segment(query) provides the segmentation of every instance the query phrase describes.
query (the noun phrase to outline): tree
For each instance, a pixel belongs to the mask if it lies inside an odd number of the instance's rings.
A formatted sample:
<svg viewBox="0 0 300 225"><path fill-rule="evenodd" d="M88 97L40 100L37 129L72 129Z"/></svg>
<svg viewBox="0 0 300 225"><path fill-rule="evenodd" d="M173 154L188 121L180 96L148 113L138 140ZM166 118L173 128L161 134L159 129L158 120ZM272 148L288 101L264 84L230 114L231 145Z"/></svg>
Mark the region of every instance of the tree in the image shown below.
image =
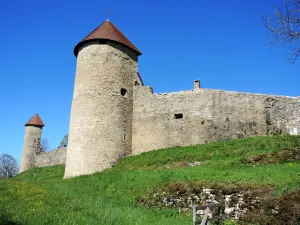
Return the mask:
<svg viewBox="0 0 300 225"><path fill-rule="evenodd" d="M42 138L40 145L40 152L45 152L49 151L51 147L50 146L49 142L47 138Z"/></svg>
<svg viewBox="0 0 300 225"><path fill-rule="evenodd" d="M60 143L59 147L67 147L68 145L68 134L66 134L63 138L61 142Z"/></svg>
<svg viewBox="0 0 300 225"><path fill-rule="evenodd" d="M270 31L271 37L270 44L277 45L288 44L291 52L286 54L287 60L294 63L300 54L300 0L284 0L284 5L283 9L278 9L276 5L274 7L274 17L262 17L261 15L261 20L264 26Z"/></svg>
<svg viewBox="0 0 300 225"><path fill-rule="evenodd" d="M5 178L9 178L13 177L18 174L19 168L16 159L10 155L5 153L0 155L0 173L3 173L5 177Z"/></svg>

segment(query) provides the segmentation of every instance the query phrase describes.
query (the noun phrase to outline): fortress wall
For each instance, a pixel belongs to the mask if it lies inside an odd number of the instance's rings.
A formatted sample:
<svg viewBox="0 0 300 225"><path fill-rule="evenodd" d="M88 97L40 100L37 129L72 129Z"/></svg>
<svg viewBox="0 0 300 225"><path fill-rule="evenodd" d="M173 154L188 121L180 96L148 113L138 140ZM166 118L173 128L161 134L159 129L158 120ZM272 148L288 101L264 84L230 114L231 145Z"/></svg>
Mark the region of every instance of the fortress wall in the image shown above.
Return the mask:
<svg viewBox="0 0 300 225"><path fill-rule="evenodd" d="M247 137L253 135L262 135L288 133L295 135L300 135L300 97L295 98L280 96L244 93L203 89L192 91L186 91L164 94L153 94L151 88L141 86L135 88L134 92L133 117L133 137L132 142L133 150L133 154L137 154L163 148L177 146L184 146L209 142L218 140L236 138ZM35 158L35 167L53 166L59 164L65 164L66 158L67 148L60 148L50 152L37 154ZM175 119L173 115L177 113L183 113L183 119Z"/></svg>
<svg viewBox="0 0 300 225"><path fill-rule="evenodd" d="M41 153L36 156L35 163L35 167L53 166L59 164L65 164L66 160L67 147L62 147L49 152L43 153Z"/></svg>
<svg viewBox="0 0 300 225"><path fill-rule="evenodd" d="M216 90L204 89L164 94L153 94L150 87L139 87L134 89L133 120L133 154L137 154L157 149L175 146L184 146L209 142L218 140L247 137L254 135L267 135L273 127L269 124L278 124L279 114L287 112L271 113L267 114L267 111L273 109L274 105L270 106L269 102L274 101L278 104L284 104L294 101L294 98L277 96L244 93ZM175 119L174 114L182 113L182 118ZM286 122L282 122L279 126L286 127ZM267 125L267 117L270 121Z"/></svg>
<svg viewBox="0 0 300 225"><path fill-rule="evenodd" d="M294 135L300 135L300 97L297 98L288 99L284 99L283 101L278 101L278 99L274 99L270 98L268 99L267 122L268 126L268 130L270 134L275 134L288 133Z"/></svg>

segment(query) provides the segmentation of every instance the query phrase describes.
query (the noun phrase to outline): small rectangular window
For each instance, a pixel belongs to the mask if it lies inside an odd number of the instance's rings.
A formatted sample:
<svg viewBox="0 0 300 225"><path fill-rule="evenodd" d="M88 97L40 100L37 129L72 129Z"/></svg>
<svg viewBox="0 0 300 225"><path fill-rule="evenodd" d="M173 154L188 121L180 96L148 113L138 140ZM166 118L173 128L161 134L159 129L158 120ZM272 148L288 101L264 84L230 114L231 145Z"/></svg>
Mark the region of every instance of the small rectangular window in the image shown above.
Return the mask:
<svg viewBox="0 0 300 225"><path fill-rule="evenodd" d="M121 88L120 93L121 91L121 95L126 97L127 95L127 90L125 88Z"/></svg>
<svg viewBox="0 0 300 225"><path fill-rule="evenodd" d="M183 118L183 114L181 113L176 113L178 114L174 114L174 119L182 119Z"/></svg>

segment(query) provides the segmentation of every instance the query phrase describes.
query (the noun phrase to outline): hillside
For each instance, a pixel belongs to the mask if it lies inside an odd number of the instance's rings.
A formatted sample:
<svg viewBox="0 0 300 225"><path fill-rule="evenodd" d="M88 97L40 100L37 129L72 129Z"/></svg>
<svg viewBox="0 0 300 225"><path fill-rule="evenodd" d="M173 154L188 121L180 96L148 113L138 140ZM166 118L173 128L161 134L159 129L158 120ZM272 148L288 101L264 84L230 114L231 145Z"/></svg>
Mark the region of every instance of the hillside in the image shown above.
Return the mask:
<svg viewBox="0 0 300 225"><path fill-rule="evenodd" d="M209 144L186 147L179 147L155 151L125 158L112 168L101 173L64 180L63 181L64 165L34 169L25 172L10 180L0 180L0 224L24 224L28 225L55 224L87 224L164 225L178 225L191 224L191 215L189 211L179 213L178 206L165 207L160 201L156 194L170 195L195 191L197 187L203 186L219 188L229 190L256 189L264 192L262 198L272 199L266 200L266 204L259 207L269 207L276 202L285 208L276 208L279 214L273 215L261 215L258 220L255 216L256 212L253 208L253 215L248 218L248 222L241 223L259 222L265 225L269 220L274 224L282 224L281 220L285 220L287 224L292 224L300 221L299 191L300 187L300 164L299 160L300 136L275 136L271 137L259 137L222 141Z"/></svg>

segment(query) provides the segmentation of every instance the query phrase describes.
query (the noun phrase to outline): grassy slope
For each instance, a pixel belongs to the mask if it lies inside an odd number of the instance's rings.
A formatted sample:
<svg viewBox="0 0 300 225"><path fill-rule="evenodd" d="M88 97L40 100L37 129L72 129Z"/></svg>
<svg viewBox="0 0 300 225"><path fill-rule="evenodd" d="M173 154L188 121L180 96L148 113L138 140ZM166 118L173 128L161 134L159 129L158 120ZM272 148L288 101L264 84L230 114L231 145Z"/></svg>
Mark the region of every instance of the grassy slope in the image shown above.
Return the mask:
<svg viewBox="0 0 300 225"><path fill-rule="evenodd" d="M300 147L300 136L278 136L276 137L260 137L232 140L203 145L198 145L187 147L174 148L147 153L137 156L125 158L114 167L104 172L88 176L83 176L72 179L62 180L64 169L62 165L29 170L13 179L0 181L0 221L14 221L10 224L103 224L110 225L124 224L128 225L141 224L177 225L191 224L191 218L171 210L163 210L157 211L143 207L137 203L136 198L141 195L148 193L154 188L176 181L204 181L265 184L275 186L275 194L283 194L300 187L300 162L277 164L261 165L255 167L241 163L241 159L253 155L276 151L283 148ZM197 160L203 162L200 166L181 168L176 168L165 169L166 165L176 165L180 162L192 161Z"/></svg>

